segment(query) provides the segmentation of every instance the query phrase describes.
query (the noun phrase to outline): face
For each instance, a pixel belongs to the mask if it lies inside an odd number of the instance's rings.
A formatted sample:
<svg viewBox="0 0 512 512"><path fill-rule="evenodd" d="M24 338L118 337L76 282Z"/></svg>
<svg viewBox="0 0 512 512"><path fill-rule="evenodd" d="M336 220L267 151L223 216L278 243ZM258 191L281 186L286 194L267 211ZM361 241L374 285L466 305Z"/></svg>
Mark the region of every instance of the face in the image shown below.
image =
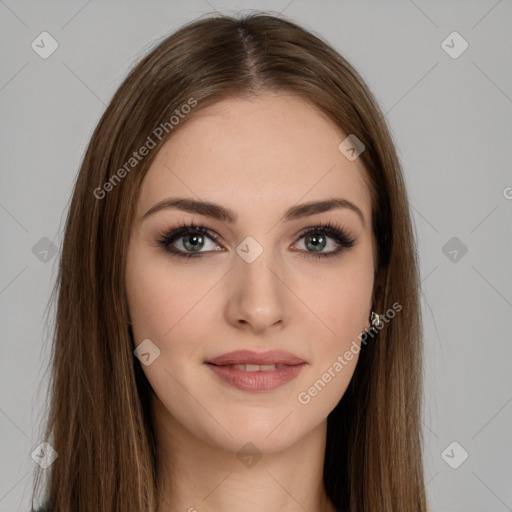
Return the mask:
<svg viewBox="0 0 512 512"><path fill-rule="evenodd" d="M297 96L281 94L249 99L226 99L191 117L160 150L143 181L128 249L126 272L127 297L136 347L145 340L146 363L141 365L154 391L153 414L175 428L215 446L236 452L249 441L265 454L281 450L300 440L326 419L345 392L357 364L360 332L368 328L373 286L373 249L370 195L364 180L361 159L349 161L337 148L346 136L326 117ZM223 366L227 358L216 366L206 362L240 349L260 354L279 349L302 360L279 359L274 353L261 363L277 362L279 366ZM300 205L342 199L357 207L297 209ZM194 201L209 202L220 208L194 207ZM164 201L179 198L190 200L173 206ZM188 232L183 225L194 225Z"/></svg>

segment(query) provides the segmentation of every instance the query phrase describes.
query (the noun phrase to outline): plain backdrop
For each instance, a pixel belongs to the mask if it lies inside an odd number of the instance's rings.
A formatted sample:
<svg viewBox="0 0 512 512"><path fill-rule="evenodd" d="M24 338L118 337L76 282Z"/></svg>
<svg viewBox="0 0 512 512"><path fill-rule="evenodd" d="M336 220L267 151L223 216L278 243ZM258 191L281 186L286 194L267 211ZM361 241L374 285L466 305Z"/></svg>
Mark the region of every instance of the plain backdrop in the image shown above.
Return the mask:
<svg viewBox="0 0 512 512"><path fill-rule="evenodd" d="M213 0L175 1L37 1L0 0L0 92L1 148L0 223L1 236L0 301L2 334L0 366L0 512L29 509L33 465L32 452L43 441L36 434L44 397L46 363L44 313L54 281L65 216L74 181L89 138L107 103L131 66L158 41L189 20L216 10L225 14L254 9L283 14L326 39L353 64L371 88L386 115L404 169L418 241L422 280L422 303L425 331L425 405L423 417L428 495L433 512L503 512L512 510L512 331L509 324L512 318L512 178L510 154L512 142L512 1L325 1L283 0L255 2ZM59 47L45 59L40 53L49 52L54 44Z"/></svg>

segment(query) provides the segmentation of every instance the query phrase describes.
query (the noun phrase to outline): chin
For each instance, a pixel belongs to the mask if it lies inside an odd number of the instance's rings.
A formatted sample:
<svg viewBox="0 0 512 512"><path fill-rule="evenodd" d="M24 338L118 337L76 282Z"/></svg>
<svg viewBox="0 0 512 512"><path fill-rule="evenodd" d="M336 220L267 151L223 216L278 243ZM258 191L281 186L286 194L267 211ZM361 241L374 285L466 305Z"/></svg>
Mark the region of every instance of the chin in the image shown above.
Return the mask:
<svg viewBox="0 0 512 512"><path fill-rule="evenodd" d="M208 442L216 446L237 454L245 449L251 451L251 446L247 446L249 442L256 447L256 451L269 454L280 452L287 449L308 433L314 426L298 423L297 412L291 408L264 412L263 410L255 411L247 410L247 414L240 414L236 420L236 424L219 420L226 430L210 426L204 426L208 431Z"/></svg>

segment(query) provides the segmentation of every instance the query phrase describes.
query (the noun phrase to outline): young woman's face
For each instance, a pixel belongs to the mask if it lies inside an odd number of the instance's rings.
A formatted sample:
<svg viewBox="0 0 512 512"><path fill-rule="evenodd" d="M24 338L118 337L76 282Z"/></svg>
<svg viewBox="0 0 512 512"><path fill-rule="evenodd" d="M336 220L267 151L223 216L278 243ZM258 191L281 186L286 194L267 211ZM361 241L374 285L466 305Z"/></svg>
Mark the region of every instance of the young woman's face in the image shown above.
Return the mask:
<svg viewBox="0 0 512 512"><path fill-rule="evenodd" d="M268 94L255 100L228 99L196 114L164 145L144 178L130 240L126 271L127 296L136 347L142 343L142 367L154 391L154 415L174 429L236 452L249 441L263 452L275 452L295 443L324 421L344 394L358 361L359 334L369 326L374 270L370 196L362 177L361 159L349 160L338 148L345 136L323 115L296 96ZM348 201L357 208L339 207L301 209L301 205L334 200ZM246 357L208 362L223 355L242 350L254 352L256 360ZM270 352L267 361L256 356L272 351L288 352L283 360ZM335 230L323 229L304 235L306 231L329 222ZM336 231L339 226L354 243L347 245ZM183 208L161 202L184 198ZM192 223L197 230L171 232ZM235 367L225 364L229 362L252 365ZM259 361L267 366L253 366Z"/></svg>

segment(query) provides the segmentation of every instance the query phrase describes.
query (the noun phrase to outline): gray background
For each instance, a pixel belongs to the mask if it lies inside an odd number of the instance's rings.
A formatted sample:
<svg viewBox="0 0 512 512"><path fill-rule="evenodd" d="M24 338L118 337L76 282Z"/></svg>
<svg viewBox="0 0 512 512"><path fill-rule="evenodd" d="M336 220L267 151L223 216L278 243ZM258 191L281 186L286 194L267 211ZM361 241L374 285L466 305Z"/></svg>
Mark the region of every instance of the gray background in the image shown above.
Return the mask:
<svg viewBox="0 0 512 512"><path fill-rule="evenodd" d="M402 161L411 200L420 253L425 334L425 394L424 429L428 494L433 511L512 511L512 329L512 278L508 262L512 261L512 176L510 158L512 135L512 0L429 2L425 0L381 2L279 0L263 2L210 0L153 2L20 2L0 0L0 86L1 154L0 221L1 236L0 301L2 329L2 356L0 360L0 511L27 510L32 481L32 452L41 441L37 433L44 397L46 354L42 347L46 335L43 314L55 276L58 257L50 252L53 245L58 249L73 183L88 140L103 110L130 67L154 43L194 17L216 10L231 13L245 8L280 12L324 37L353 64L367 82L385 112ZM43 30L49 32L60 46L48 59L42 59L30 46ZM460 33L470 46L458 58L452 58L441 44L454 30ZM446 462L459 463L464 449L470 455L456 470ZM454 52L461 48L460 41L447 39Z"/></svg>

